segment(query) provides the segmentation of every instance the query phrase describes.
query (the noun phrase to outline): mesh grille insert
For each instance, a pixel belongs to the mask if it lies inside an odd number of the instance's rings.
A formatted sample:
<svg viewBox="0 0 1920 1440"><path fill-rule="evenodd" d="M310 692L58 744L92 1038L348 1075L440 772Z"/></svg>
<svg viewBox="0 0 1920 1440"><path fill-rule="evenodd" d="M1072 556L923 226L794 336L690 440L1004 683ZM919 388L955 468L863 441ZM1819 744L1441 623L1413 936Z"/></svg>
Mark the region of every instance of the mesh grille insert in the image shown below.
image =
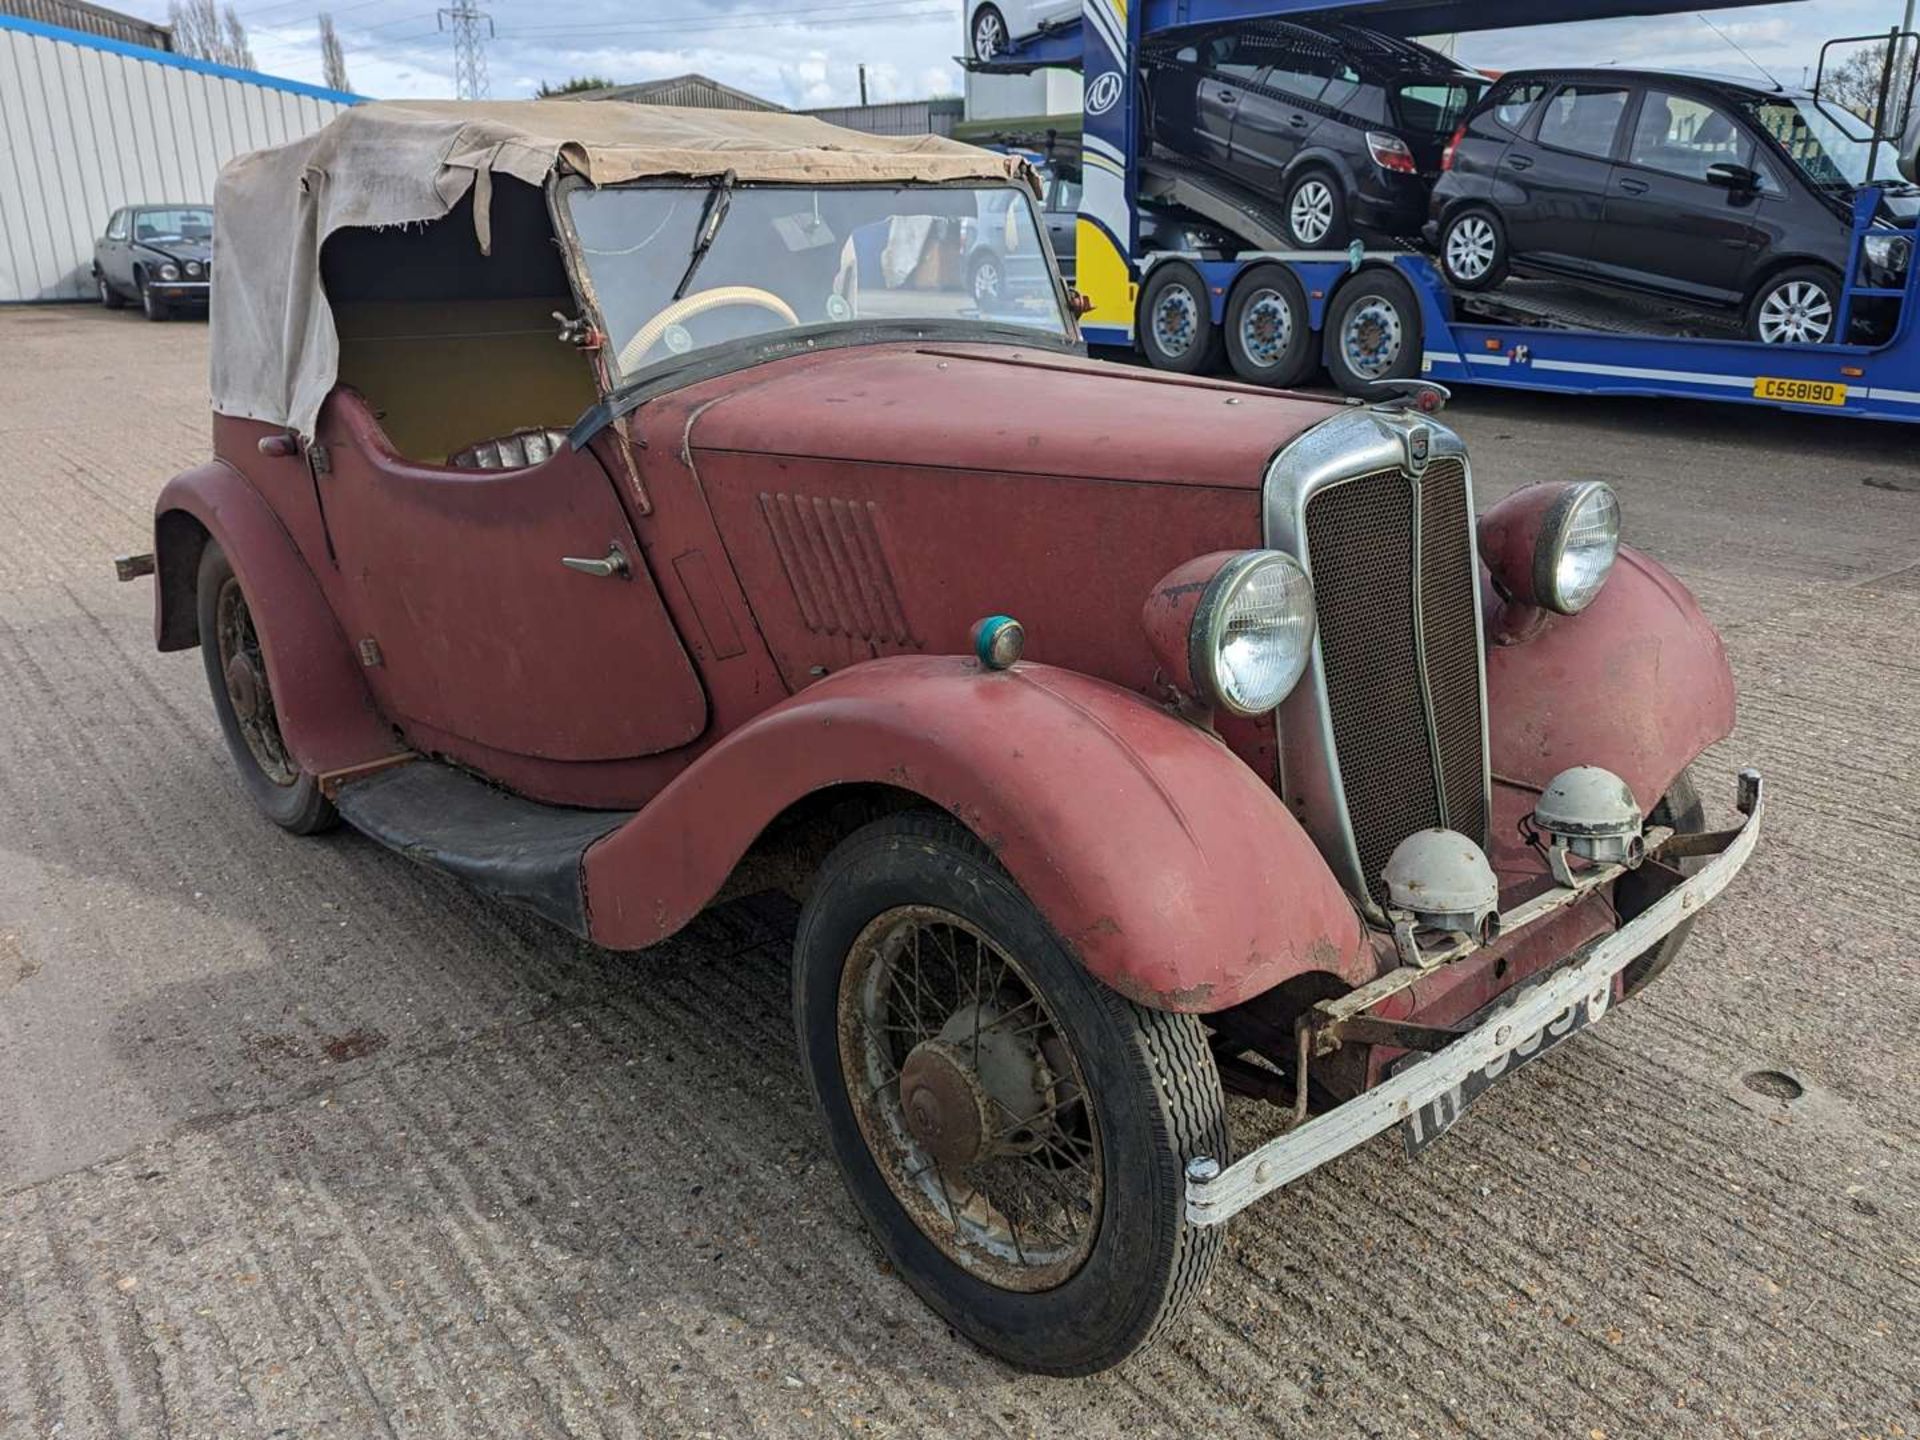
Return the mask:
<svg viewBox="0 0 1920 1440"><path fill-rule="evenodd" d="M1417 556L1414 483L1399 469L1377 472L1319 490L1307 503L1305 530L1315 591L1334 748L1362 872L1375 901L1386 899L1380 874L1397 843L1413 832L1445 823L1485 845L1486 823L1482 709L1467 475L1458 460L1435 460L1422 481ZM1432 698L1434 730L1430 736L1423 672Z"/></svg>

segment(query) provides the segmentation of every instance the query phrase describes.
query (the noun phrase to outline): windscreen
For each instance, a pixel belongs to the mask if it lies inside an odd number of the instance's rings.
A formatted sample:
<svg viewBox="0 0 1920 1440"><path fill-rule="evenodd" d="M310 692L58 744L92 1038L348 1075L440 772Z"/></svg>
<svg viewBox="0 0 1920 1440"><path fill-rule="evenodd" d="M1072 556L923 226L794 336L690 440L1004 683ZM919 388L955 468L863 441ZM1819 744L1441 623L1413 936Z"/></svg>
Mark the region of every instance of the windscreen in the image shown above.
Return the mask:
<svg viewBox="0 0 1920 1440"><path fill-rule="evenodd" d="M566 202L584 265L624 379L728 342L807 327L902 322L945 322L963 327L1010 324L1064 338L1069 333L1054 275L1027 193L1012 187L857 186L853 187L677 185L573 189Z"/></svg>
<svg viewBox="0 0 1920 1440"><path fill-rule="evenodd" d="M1400 84L1394 90L1394 106L1398 122L1403 128L1420 138L1443 139L1451 136L1484 92L1486 86L1470 81L1420 81Z"/></svg>
<svg viewBox="0 0 1920 1440"><path fill-rule="evenodd" d="M1756 120L1816 185L1852 188L1868 183L1872 148L1871 127L1853 115L1810 99L1758 101L1751 109Z"/></svg>
<svg viewBox="0 0 1920 1440"><path fill-rule="evenodd" d="M203 207L183 207L163 209L142 209L134 212L133 239L144 241L211 240L213 227L212 209Z"/></svg>

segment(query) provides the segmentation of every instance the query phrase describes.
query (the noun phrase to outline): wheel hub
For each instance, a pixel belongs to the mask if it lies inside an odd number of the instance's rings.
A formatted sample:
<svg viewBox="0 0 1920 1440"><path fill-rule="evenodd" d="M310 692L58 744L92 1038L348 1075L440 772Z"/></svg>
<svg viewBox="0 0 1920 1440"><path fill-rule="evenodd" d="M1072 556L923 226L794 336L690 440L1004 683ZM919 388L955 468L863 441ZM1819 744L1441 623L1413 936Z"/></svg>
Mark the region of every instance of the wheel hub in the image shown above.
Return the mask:
<svg viewBox="0 0 1920 1440"><path fill-rule="evenodd" d="M260 710L260 678L250 658L244 655L235 655L230 660L225 671L227 690L236 715L244 724L257 720Z"/></svg>
<svg viewBox="0 0 1920 1440"><path fill-rule="evenodd" d="M989 1099L978 1075L956 1048L940 1040L929 1040L916 1045L901 1068L900 1082L901 1103L908 1132L945 1169L959 1169L974 1164L987 1153L993 1132Z"/></svg>

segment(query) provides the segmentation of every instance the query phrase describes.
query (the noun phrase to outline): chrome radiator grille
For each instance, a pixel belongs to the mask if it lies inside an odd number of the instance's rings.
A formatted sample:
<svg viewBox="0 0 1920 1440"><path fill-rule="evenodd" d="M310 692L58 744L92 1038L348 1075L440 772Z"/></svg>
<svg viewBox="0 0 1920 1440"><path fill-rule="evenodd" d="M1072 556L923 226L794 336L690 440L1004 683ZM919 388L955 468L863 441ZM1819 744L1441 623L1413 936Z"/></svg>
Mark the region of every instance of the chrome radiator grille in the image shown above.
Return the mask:
<svg viewBox="0 0 1920 1440"><path fill-rule="evenodd" d="M1416 830L1444 825L1486 845L1488 819L1480 647L1469 480L1458 458L1436 459L1417 481L1396 466L1324 487L1307 499L1304 517L1306 559L1314 581L1332 747L1361 874L1374 901L1385 901L1381 872L1397 843Z"/></svg>

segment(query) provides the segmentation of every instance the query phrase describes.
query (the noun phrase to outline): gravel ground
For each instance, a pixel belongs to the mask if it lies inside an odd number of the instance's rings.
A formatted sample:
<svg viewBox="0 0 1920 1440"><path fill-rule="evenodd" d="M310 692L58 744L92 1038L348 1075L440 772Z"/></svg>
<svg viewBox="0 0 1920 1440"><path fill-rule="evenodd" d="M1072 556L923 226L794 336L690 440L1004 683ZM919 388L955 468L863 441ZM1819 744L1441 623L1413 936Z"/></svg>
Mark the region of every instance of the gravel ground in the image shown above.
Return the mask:
<svg viewBox="0 0 1920 1440"><path fill-rule="evenodd" d="M1066 1383L1022 1377L957 1342L888 1270L852 1213L803 1095L786 1027L791 905L762 898L726 907L644 957L602 955L346 834L295 841L261 822L231 778L195 657L152 652L147 585L115 586L107 558L144 547L157 484L206 453L205 327L76 308L0 310L0 1436L30 1437L846 1435L1895 1436L1920 1433L1920 864L1920 479L1910 431L1728 408L1467 395L1452 415L1476 450L1483 503L1535 476L1603 476L1620 490L1630 535L1691 583L1727 636L1743 689L1740 730L1706 765L1709 803L1726 812L1737 764L1768 772L1772 827L1748 873L1701 924L1683 962L1644 999L1500 1088L1419 1163L1383 1137L1240 1218L1204 1302L1171 1341L1104 1378Z"/></svg>

